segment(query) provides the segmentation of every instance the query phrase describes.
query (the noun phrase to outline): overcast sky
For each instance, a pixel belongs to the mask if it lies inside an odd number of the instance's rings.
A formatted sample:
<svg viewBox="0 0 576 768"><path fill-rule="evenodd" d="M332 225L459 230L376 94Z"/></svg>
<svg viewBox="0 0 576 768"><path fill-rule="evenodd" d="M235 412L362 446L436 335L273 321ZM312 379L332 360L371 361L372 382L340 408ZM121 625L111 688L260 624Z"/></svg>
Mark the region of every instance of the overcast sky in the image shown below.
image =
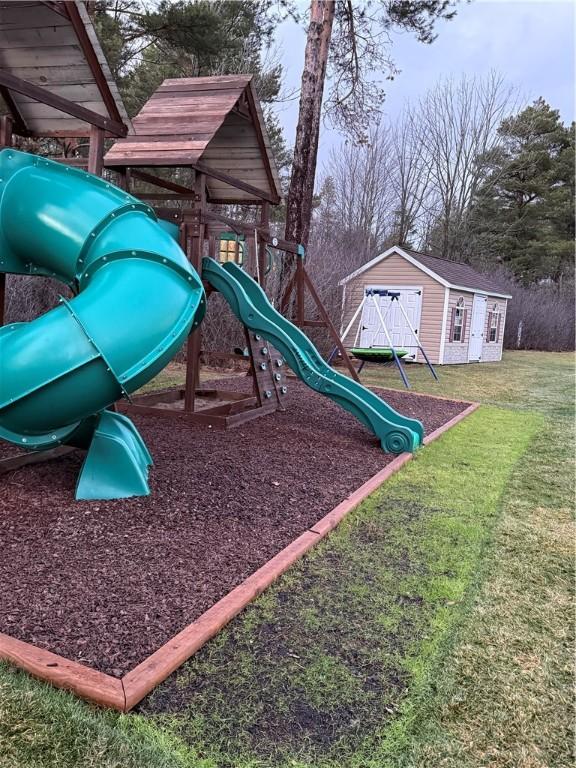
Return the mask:
<svg viewBox="0 0 576 768"><path fill-rule="evenodd" d="M401 112L406 101L415 99L435 83L441 76L466 74L481 75L493 69L503 74L530 101L542 95L553 108L559 109L564 122L570 122L575 118L574 97L574 46L575 4L570 0L475 0L471 3L460 3L455 20L437 23L438 38L430 46L419 43L407 33L393 35L393 58L401 71L394 81L385 83L386 95L384 116L392 119ZM283 81L287 92L299 89L304 55L305 29L290 21L282 23L277 35L280 60L284 68ZM297 120L298 99L277 105L277 112L284 127L288 144L293 145ZM328 157L331 148L339 144L340 135L324 126L320 137L319 170ZM302 10L306 9L310 3L302 2Z"/></svg>

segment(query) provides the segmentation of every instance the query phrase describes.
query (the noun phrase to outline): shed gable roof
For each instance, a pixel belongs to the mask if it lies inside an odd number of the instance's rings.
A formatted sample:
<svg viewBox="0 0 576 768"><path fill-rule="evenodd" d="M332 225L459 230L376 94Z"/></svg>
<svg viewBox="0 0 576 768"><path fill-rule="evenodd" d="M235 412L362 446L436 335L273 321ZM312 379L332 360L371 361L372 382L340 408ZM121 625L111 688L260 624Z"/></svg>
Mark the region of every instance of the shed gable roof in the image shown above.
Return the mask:
<svg viewBox="0 0 576 768"><path fill-rule="evenodd" d="M341 280L339 284L344 285L382 261L394 253L404 258L412 264L446 287L475 292L482 292L506 298L512 298L502 287L488 277L478 272L467 264L452 261L432 255L397 246L393 246Z"/></svg>

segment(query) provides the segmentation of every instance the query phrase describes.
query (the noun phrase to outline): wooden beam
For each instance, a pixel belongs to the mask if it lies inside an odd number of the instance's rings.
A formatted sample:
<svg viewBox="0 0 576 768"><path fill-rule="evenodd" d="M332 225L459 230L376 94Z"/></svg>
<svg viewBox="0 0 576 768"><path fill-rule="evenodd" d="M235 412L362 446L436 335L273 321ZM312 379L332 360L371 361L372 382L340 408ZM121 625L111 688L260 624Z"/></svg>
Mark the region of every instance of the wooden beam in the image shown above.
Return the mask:
<svg viewBox="0 0 576 768"><path fill-rule="evenodd" d="M117 174L116 182L117 186L125 191L130 193L131 187L131 174L129 170L121 167L118 167L114 169Z"/></svg>
<svg viewBox="0 0 576 768"><path fill-rule="evenodd" d="M206 175L224 182L235 188L239 189L271 203L276 205L280 202L280 198L275 195L240 180L226 173L208 166L200 162L192 164L193 168Z"/></svg>
<svg viewBox="0 0 576 768"><path fill-rule="evenodd" d="M62 156L60 157L56 157L53 159L62 164L67 165L72 167L76 167L86 169L88 168L88 158L84 157L66 157Z"/></svg>
<svg viewBox="0 0 576 768"><path fill-rule="evenodd" d="M193 163L189 155L173 155L167 150L163 154L170 154L170 157L162 157L161 144L159 141L158 154L152 154L140 157L131 157L125 154L121 156L107 155L105 162L106 167L123 166L134 168L138 166L159 167L186 167L191 168L205 175L223 182L236 189L241 190L261 200L267 201L275 205L279 204L280 200L277 196L234 177L224 172L197 161Z"/></svg>
<svg viewBox="0 0 576 768"><path fill-rule="evenodd" d="M11 114L11 116L14 122L14 129L17 134L26 137L30 135L30 132L10 92L6 87L0 86L0 94L5 102Z"/></svg>
<svg viewBox="0 0 576 768"><path fill-rule="evenodd" d="M185 194L196 194L193 189L165 179L155 175L133 168L131 173L133 178L158 186L176 193Z"/></svg>
<svg viewBox="0 0 576 768"><path fill-rule="evenodd" d="M122 680L126 696L126 710L130 709L182 664L227 624L244 608L312 547L319 539L318 534L306 531L193 622L124 676ZM256 414L264 409L255 409Z"/></svg>
<svg viewBox="0 0 576 768"><path fill-rule="evenodd" d="M189 209L176 208L172 208L164 206L153 206L154 210L157 216L164 219L169 220L175 223L180 224L183 220L184 213Z"/></svg>
<svg viewBox="0 0 576 768"><path fill-rule="evenodd" d="M16 77L4 70L0 70L0 85L8 89L29 97L38 102L45 104L85 122L103 129L117 136L127 136L127 126L105 117L91 110L53 93L45 88L38 86Z"/></svg>
<svg viewBox="0 0 576 768"><path fill-rule="evenodd" d="M253 206L258 207L263 204L264 201L251 199L229 198L224 198L218 197L212 198L208 193L207 198L207 202L212 203L218 205L234 205Z"/></svg>
<svg viewBox="0 0 576 768"><path fill-rule="evenodd" d="M104 130L96 126L92 126L89 146L88 165L88 172L98 176L102 176L103 164L104 148L105 134Z"/></svg>
<svg viewBox="0 0 576 768"><path fill-rule="evenodd" d="M89 67L94 77L96 84L108 111L109 116L113 121L123 125L123 119L115 99L111 92L107 81L77 6L77 2L72 2L65 0L62 4L65 9L79 41Z"/></svg>
<svg viewBox="0 0 576 768"><path fill-rule="evenodd" d="M13 118L9 115L3 115L0 119L0 148L12 146L13 126Z"/></svg>
<svg viewBox="0 0 576 768"><path fill-rule="evenodd" d="M77 450L76 448L68 446L61 446L45 451L36 451L18 454L14 456L8 457L0 460L0 474L15 470L25 466L50 461Z"/></svg>
<svg viewBox="0 0 576 768"><path fill-rule="evenodd" d="M206 181L203 174L197 172L194 185L197 195L193 212L189 214L191 218L190 222L185 221L183 228L185 235L184 249L193 267L200 276L202 272L202 261L205 230L205 226L201 220L206 204ZM189 414L194 412L195 394L199 386L199 372L202 334L199 326L189 334L187 342L187 358L184 403L184 412Z"/></svg>
<svg viewBox="0 0 576 768"><path fill-rule="evenodd" d="M295 281L296 299L296 321L298 325L302 326L305 318L305 309L304 305L305 297L304 289L305 285L304 276L304 266L302 258L297 258L296 263Z"/></svg>
<svg viewBox="0 0 576 768"><path fill-rule="evenodd" d="M11 147L12 143L12 139L13 121L11 115L5 115L0 118L0 148L5 147ZM4 272L0 272L0 328L5 322L6 288L6 275Z"/></svg>
<svg viewBox="0 0 576 768"><path fill-rule="evenodd" d="M262 236L255 230L258 264L258 270L260 277L260 282L263 289L266 290L266 250L265 246L266 242L266 238ZM269 230L269 220L270 206L267 201L263 201L260 211L260 226L267 234Z"/></svg>
<svg viewBox="0 0 576 768"><path fill-rule="evenodd" d="M202 213L202 221L205 223L210 221L225 224L239 233L246 234L253 233L256 228L261 235L261 230L259 224L247 224L211 211L207 210Z"/></svg>
<svg viewBox="0 0 576 768"><path fill-rule="evenodd" d="M192 191L185 193L141 192L135 191L134 195L142 200L161 200L165 201L192 200L196 199L196 194Z"/></svg>
<svg viewBox="0 0 576 768"><path fill-rule="evenodd" d="M277 238L272 238L269 234L266 238L266 243L274 248L293 254L298 255L298 244L292 242Z"/></svg>
<svg viewBox="0 0 576 768"><path fill-rule="evenodd" d="M65 4L59 0L40 0L41 4L63 17L69 20L69 16L64 7Z"/></svg>
<svg viewBox="0 0 576 768"><path fill-rule="evenodd" d="M0 633L0 658L8 661L38 678L48 682L57 687L71 690L78 695L99 705L121 711L125 711L126 707L125 693L122 681L104 673L2 633Z"/></svg>
<svg viewBox="0 0 576 768"><path fill-rule="evenodd" d="M84 129L75 129L53 130L44 131L40 133L29 131L27 135L33 138L41 139L44 138L71 139L76 138L90 138L90 126L88 126ZM117 138L116 134L106 131L106 138Z"/></svg>
<svg viewBox="0 0 576 768"><path fill-rule="evenodd" d="M353 379L358 382L360 381L357 371L353 365L336 329L333 324L305 269L303 264L301 264L303 283L308 289L317 307L321 317L325 322L342 357ZM301 258L298 263L302 262Z"/></svg>
<svg viewBox="0 0 576 768"><path fill-rule="evenodd" d="M276 183L270 165L270 156L264 138L252 87L252 83L249 83L245 92L247 99L253 118L253 123L257 139L264 165L269 185L271 190L276 190ZM280 203L280 197L276 201Z"/></svg>

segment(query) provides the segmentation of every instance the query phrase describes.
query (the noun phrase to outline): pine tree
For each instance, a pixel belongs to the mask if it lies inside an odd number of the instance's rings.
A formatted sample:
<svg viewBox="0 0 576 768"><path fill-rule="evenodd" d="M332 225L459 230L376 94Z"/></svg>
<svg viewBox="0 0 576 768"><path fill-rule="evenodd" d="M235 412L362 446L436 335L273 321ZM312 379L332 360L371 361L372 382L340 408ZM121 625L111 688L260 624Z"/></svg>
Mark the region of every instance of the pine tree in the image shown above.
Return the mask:
<svg viewBox="0 0 576 768"><path fill-rule="evenodd" d="M486 179L478 191L471 209L470 219L472 231L471 250L487 262L504 264L524 283L547 280L557 282L574 274L574 124L570 127L564 126L557 110L553 110L542 98L519 113L503 121L499 129L500 143L490 156L477 159L486 169Z"/></svg>

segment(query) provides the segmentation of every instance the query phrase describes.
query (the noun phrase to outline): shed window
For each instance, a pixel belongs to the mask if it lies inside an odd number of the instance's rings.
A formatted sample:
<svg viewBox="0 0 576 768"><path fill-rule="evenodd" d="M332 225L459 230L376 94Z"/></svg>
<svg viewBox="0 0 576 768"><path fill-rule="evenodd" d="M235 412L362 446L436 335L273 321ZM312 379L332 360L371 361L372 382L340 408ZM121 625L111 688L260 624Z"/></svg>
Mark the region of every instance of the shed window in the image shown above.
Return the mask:
<svg viewBox="0 0 576 768"><path fill-rule="evenodd" d="M464 306L464 301L463 297L460 297L452 311L450 341L455 342L463 342L465 337L466 317L467 312Z"/></svg>
<svg viewBox="0 0 576 768"><path fill-rule="evenodd" d="M500 312L497 304L494 304L492 311L489 313L488 324L488 342L498 342L499 338L500 320Z"/></svg>

